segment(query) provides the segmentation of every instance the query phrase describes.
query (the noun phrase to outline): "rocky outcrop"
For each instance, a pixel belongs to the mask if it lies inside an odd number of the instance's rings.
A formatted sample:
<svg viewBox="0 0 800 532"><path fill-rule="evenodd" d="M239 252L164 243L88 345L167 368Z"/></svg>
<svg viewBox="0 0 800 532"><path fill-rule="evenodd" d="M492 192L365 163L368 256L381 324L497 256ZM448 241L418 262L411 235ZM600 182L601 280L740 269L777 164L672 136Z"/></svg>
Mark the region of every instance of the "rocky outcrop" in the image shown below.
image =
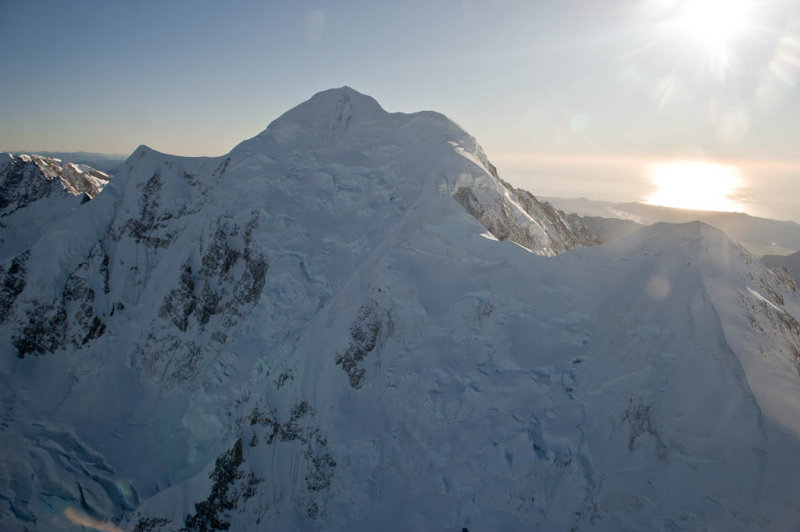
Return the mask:
<svg viewBox="0 0 800 532"><path fill-rule="evenodd" d="M105 333L107 326L101 313L95 308L96 292L92 286L99 282L105 293L108 289L108 257L98 243L93 249L89 257L78 266L68 277L59 298L49 301L34 299L21 304L26 316L15 329L12 335L12 342L20 359L30 354L41 355L55 352L60 349L70 347L80 349L91 341L101 337ZM20 263L13 262L8 272L15 271L16 275L7 273L12 288L8 290L8 296L2 300L8 302L9 310L17 297L10 297L15 291L19 295L24 282L24 270Z"/></svg>
<svg viewBox="0 0 800 532"><path fill-rule="evenodd" d="M199 245L204 252L199 261L188 260L182 264L175 286L164 298L158 312L158 318L137 359L150 376L168 382L182 382L192 378L209 354L218 352L227 339L227 330L236 325L249 308L257 302L264 289L269 263L266 255L254 246L253 236L259 225L258 215L254 212L244 224L227 217L221 218L214 224L213 234Z"/></svg>
<svg viewBox="0 0 800 532"><path fill-rule="evenodd" d="M577 215L567 215L546 202L540 202L530 193L521 189L516 189L498 178L496 186L499 190L499 194L477 194L475 188L467 186L458 187L453 194L454 199L472 216L482 223L491 234L500 241L509 240L539 254L554 255L576 247L594 245L598 243L592 232Z"/></svg>
<svg viewBox="0 0 800 532"><path fill-rule="evenodd" d="M267 411L255 408L249 416L251 433L250 446L255 448L262 439L268 447L281 442L299 446L303 451L305 467L305 486L308 499L305 513L314 520L319 516L319 506L316 495L330 486L338 465L328 448L328 438L314 421L315 415L309 403L303 400L293 405L287 420L282 422L274 408Z"/></svg>
<svg viewBox="0 0 800 532"><path fill-rule="evenodd" d="M143 191L138 201L139 205L138 216L134 218L130 218L124 223L122 231L132 238L136 243L155 248L162 248L168 246L175 234L174 229L170 230L167 220L173 219L173 213L160 211L160 202L159 193L163 184L161 178L160 173L156 172L150 178L143 187ZM118 240L120 236L118 231L115 236Z"/></svg>
<svg viewBox="0 0 800 532"><path fill-rule="evenodd" d="M25 267L29 257L30 253L26 251L12 260L6 269L0 264L0 279L2 279L2 285L0 285L0 323L4 322L7 318L15 301L25 286Z"/></svg>
<svg viewBox="0 0 800 532"><path fill-rule="evenodd" d="M350 340L348 346L335 356L335 363L340 366L348 376L350 386L355 389L361 388L364 382L366 370L362 363L365 358L377 348L379 341L391 335L393 326L390 316L386 313L379 310L374 302L370 305L361 307L358 316L349 329Z"/></svg>
<svg viewBox="0 0 800 532"><path fill-rule="evenodd" d="M78 165L51 158L34 155L16 155L0 153L0 217L7 216L15 211L26 207L46 197L57 196L74 196L83 195L88 199L95 197L111 179L109 175L85 165Z"/></svg>
<svg viewBox="0 0 800 532"><path fill-rule="evenodd" d="M195 504L195 513L186 516L184 530L188 532L209 532L219 530L228 530L231 522L225 521L224 513L233 510L237 505L239 494L233 487L234 483L244 476L240 470L243 461L242 448L242 439L238 438L231 449L217 458L214 469L210 475L212 482L211 492L206 500Z"/></svg>

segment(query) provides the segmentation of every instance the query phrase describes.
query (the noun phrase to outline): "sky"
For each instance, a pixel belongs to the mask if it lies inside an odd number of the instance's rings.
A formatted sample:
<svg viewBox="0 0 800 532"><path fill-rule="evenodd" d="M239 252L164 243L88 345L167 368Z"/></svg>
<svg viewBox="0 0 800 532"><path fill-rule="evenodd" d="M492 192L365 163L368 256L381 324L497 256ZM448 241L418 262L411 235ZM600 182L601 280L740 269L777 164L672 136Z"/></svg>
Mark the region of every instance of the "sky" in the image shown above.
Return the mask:
<svg viewBox="0 0 800 532"><path fill-rule="evenodd" d="M128 154L140 144L178 155L220 155L263 130L274 118L323 89L347 85L374 97L389 111L435 110L444 113L477 138L504 177L516 185L611 200L646 195L653 185L648 164L674 160L700 160L736 166L745 184L727 193L746 208L758 190L786 204L786 192L800 176L800 2L789 0L457 0L227 1L1 0L0 5L0 53L4 59L0 85L0 151L81 151Z"/></svg>

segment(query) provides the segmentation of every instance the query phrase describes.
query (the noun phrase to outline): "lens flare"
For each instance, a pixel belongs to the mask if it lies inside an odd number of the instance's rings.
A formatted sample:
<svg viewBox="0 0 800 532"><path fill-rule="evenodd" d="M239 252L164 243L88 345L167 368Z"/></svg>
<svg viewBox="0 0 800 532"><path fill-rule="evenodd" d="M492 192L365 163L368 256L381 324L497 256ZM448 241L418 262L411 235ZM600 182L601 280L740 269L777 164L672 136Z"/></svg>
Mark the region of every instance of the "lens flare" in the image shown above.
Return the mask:
<svg viewBox="0 0 800 532"><path fill-rule="evenodd" d="M69 507L64 510L65 517L73 524L86 528L96 530L103 532L123 532L123 530L114 524L88 515L84 512L78 509Z"/></svg>

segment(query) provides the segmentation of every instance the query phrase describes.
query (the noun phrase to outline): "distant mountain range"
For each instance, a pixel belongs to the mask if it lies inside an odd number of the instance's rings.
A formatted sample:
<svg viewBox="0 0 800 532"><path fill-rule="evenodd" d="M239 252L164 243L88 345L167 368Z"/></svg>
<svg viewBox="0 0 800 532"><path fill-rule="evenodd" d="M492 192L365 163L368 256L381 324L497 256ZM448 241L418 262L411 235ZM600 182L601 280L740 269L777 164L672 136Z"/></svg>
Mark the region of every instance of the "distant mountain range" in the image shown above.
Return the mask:
<svg viewBox="0 0 800 532"><path fill-rule="evenodd" d="M569 213L575 213L581 216L597 235L600 241L607 242L633 232L642 226L659 222L684 223L698 220L718 228L743 245L756 256L771 254L787 255L800 250L800 224L790 221L781 221L751 216L743 213L686 210L631 202L619 203L589 200L585 198L566 198L548 197L542 199Z"/></svg>
<svg viewBox="0 0 800 532"><path fill-rule="evenodd" d="M90 167L108 174L114 174L123 162L127 159L128 155L116 154L107 154L87 152L64 152L42 151L23 151L10 152L16 155L23 154L35 154L45 157L59 159L65 162L90 166Z"/></svg>

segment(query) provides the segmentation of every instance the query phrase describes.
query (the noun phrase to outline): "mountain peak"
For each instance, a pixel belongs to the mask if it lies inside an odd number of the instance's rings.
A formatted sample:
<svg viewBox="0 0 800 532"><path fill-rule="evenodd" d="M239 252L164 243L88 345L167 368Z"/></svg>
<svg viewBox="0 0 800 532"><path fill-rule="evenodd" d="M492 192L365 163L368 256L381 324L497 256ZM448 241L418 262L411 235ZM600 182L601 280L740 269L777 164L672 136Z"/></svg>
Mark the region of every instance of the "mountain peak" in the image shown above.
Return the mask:
<svg viewBox="0 0 800 532"><path fill-rule="evenodd" d="M349 87L344 87L330 89L316 93L308 100L296 106L285 113L277 121L289 120L306 125L318 124L322 121L329 121L332 128L338 125L345 127L355 119L368 119L388 114L373 97L361 93Z"/></svg>
<svg viewBox="0 0 800 532"><path fill-rule="evenodd" d="M339 88L333 88L322 91L315 94L308 100L289 111L289 113L302 107L310 107L316 110L347 106L359 112L378 113L384 113L386 112L375 99L368 95L359 92L348 86L344 86Z"/></svg>
<svg viewBox="0 0 800 532"><path fill-rule="evenodd" d="M238 145L230 154L232 172L244 170L244 175L268 160L272 164L283 159L287 161L305 157L296 174L306 173L310 165L329 164L360 169L371 168L382 173L392 167L392 181L403 181L409 203L424 189L432 196L451 196L499 240L510 240L537 254L553 255L579 245L591 245L595 243L590 231L578 220L569 220L564 213L539 203L531 193L516 190L502 180L475 139L445 115L431 111L388 113L374 99L346 86L320 92L279 117L261 134ZM396 190L386 195L398 198ZM313 190L304 190L304 194L314 194Z"/></svg>
<svg viewBox="0 0 800 532"><path fill-rule="evenodd" d="M315 94L308 100L292 108L269 125L269 127L256 138L268 137L279 143L289 142L305 136L327 143L346 136L351 129L359 124L370 123L389 115L374 98L363 94L349 87L345 86L340 88L329 89Z"/></svg>

